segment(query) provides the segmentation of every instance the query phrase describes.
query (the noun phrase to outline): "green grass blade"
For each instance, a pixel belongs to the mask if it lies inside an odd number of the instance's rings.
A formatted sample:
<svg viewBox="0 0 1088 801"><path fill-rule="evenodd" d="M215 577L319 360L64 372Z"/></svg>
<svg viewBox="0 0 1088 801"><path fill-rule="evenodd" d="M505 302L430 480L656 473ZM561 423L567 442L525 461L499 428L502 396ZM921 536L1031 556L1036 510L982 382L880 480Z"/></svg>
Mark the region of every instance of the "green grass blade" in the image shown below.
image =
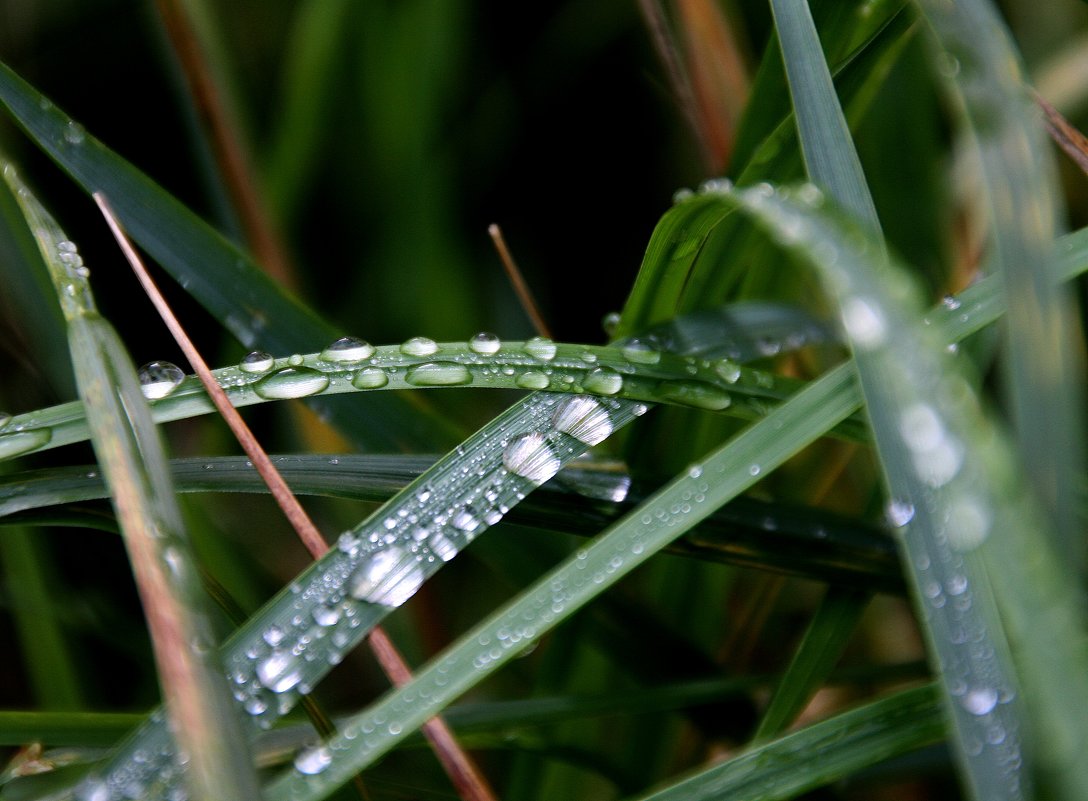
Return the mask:
<svg viewBox="0 0 1088 801"><path fill-rule="evenodd" d="M195 799L227 798L259 799L257 780L216 655L211 623L202 610L204 602L166 466L166 460L132 364L112 327L97 313L81 258L55 222L9 171L4 175L17 197L50 270L67 324L72 362L100 466L109 485L152 636L161 683L175 734L191 758L190 791Z"/></svg>
<svg viewBox="0 0 1088 801"><path fill-rule="evenodd" d="M757 742L768 740L781 733L799 715L834 668L852 635L870 599L869 593L831 586L827 591L790 664L778 683L753 739Z"/></svg>
<svg viewBox="0 0 1088 801"><path fill-rule="evenodd" d="M245 346L287 353L306 351L336 338L340 334L266 276L246 253L238 249L146 176L90 135L5 66L0 64L0 101L40 148L52 158L87 192L100 191L107 197L128 233ZM311 400L341 432L367 447L390 450L405 446L429 446L450 441L450 431L430 416L394 396L370 398L365 415L338 404L323 405L320 398Z"/></svg>
<svg viewBox="0 0 1088 801"><path fill-rule="evenodd" d="M108 746L114 744L143 720L145 715L132 713L67 711L63 712L21 711L0 711L0 745L18 746L33 742L43 743L51 747L62 746Z"/></svg>
<svg viewBox="0 0 1088 801"><path fill-rule="evenodd" d="M962 369L921 319L915 289L880 254L880 248L803 200L747 191L737 196L760 223L774 230L784 245L822 270L830 291L840 300L891 498L890 517L904 527L901 541L934 658L940 666L965 780L978 798L1021 798L1032 782L1032 771L1042 766L1044 777L1072 799L1088 793L1088 770L1072 757L1088 739L1088 729L1079 711L1088 707L1088 657L1080 593L1067 561L1060 560L1039 532L1046 530L1025 491L1010 449L980 409ZM1008 657L1008 642L1015 649L1016 665ZM819 248L835 255L820 261ZM1005 735L992 737L995 726Z"/></svg>
<svg viewBox="0 0 1088 801"><path fill-rule="evenodd" d="M1016 51L995 7L986 0L967 0L950 4L928 0L918 4L943 50L946 78L959 98L980 162L984 196L989 215L990 257L1002 277L1010 310L1005 336L1005 388L1026 473L1052 519L1063 554L1083 576L1087 562L1079 484L1084 472L1084 337L1071 293L1054 282L1053 243L1061 213L1056 171L1052 162L1052 149L1031 98ZM1075 759L1071 752L1062 761Z"/></svg>
<svg viewBox="0 0 1088 801"><path fill-rule="evenodd" d="M938 694L933 686L928 685L891 696L806 728L794 734L772 742L696 774L661 791L642 797L642 801L698 801L727 798L731 801L770 801L792 798L884 760L939 741L944 734Z"/></svg>
<svg viewBox="0 0 1088 801"><path fill-rule="evenodd" d="M564 619L728 501L752 485L850 413L855 403L851 372L844 368L831 371L663 488L641 506L468 633L419 672L411 683L386 697L342 727L339 734L327 743L331 760L326 770L314 776L293 772L279 778L267 788L267 798L303 801L327 797L336 787L376 759L463 692L478 683Z"/></svg>
<svg viewBox="0 0 1088 801"><path fill-rule="evenodd" d="M893 540L882 531L815 509L790 507L740 497L670 547L670 551L699 560L741 565L879 591L901 593L904 587ZM645 496L626 474L605 473L576 463L513 509L503 521L510 525L592 537L635 507ZM431 457L369 456L346 454L275 456L275 464L297 495L313 494L355 500L385 502L435 463ZM108 527L100 514L61 506L108 496L103 483L93 467L68 467L18 473L0 479L0 525L31 524ZM177 492L268 492L245 457L206 457L170 461ZM587 487L598 488L607 477L604 487L611 497L585 496Z"/></svg>
<svg viewBox="0 0 1088 801"><path fill-rule="evenodd" d="M875 208L831 78L807 0L770 0L786 69L799 135L799 140L809 180L820 186L846 210L876 234L880 228Z"/></svg>

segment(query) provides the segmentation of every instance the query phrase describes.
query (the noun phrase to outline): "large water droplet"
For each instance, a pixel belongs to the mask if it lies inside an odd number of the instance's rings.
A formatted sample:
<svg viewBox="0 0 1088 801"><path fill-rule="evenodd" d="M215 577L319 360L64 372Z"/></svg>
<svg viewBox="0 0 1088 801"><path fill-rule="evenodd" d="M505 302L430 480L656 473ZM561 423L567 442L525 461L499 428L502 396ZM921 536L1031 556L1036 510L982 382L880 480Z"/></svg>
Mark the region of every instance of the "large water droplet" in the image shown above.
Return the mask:
<svg viewBox="0 0 1088 801"><path fill-rule="evenodd" d="M905 500L893 499L886 505L885 514L887 519L891 525L898 528L907 525L912 519L916 510L913 505Z"/></svg>
<svg viewBox="0 0 1088 801"><path fill-rule="evenodd" d="M256 666L256 676L263 686L275 693L282 693L296 686L301 681L301 671L298 659L289 652L284 650L274 650Z"/></svg>
<svg viewBox="0 0 1088 801"><path fill-rule="evenodd" d="M859 297L850 297L843 303L841 312L844 325L849 336L862 348L875 348L883 344L886 336L886 325L883 315L877 306L869 300Z"/></svg>
<svg viewBox="0 0 1088 801"><path fill-rule="evenodd" d="M720 377L728 383L732 384L737 382L741 375L741 367L735 362L723 359L715 364L714 370Z"/></svg>
<svg viewBox="0 0 1088 801"><path fill-rule="evenodd" d="M401 352L407 355L414 356L428 356L437 352L437 344L434 340L424 337L414 337L401 344L400 348Z"/></svg>
<svg viewBox="0 0 1088 801"><path fill-rule="evenodd" d="M583 381L583 387L588 391L603 395L613 395L619 392L623 386L623 377L618 373L608 368L603 367L592 371Z"/></svg>
<svg viewBox="0 0 1088 801"><path fill-rule="evenodd" d="M373 389L385 386L389 381L388 375L380 368L372 367L359 371L352 379L353 386L359 389Z"/></svg>
<svg viewBox="0 0 1088 801"><path fill-rule="evenodd" d="M185 377L184 372L174 364L164 361L153 361L142 366L138 371L138 377L144 397L154 400L165 397L175 390Z"/></svg>
<svg viewBox="0 0 1088 801"><path fill-rule="evenodd" d="M453 386L471 383L473 377L466 366L453 362L433 362L415 366L408 369L405 379L408 383L417 386Z"/></svg>
<svg viewBox="0 0 1088 801"><path fill-rule="evenodd" d="M543 436L537 432L531 432L515 439L505 448L502 457L504 466L511 472L537 484L541 484L553 477L561 467L561 462Z"/></svg>
<svg viewBox="0 0 1088 801"><path fill-rule="evenodd" d="M327 747L320 746L307 749L299 753L294 761L295 768L301 773L307 775L314 775L320 773L330 766L333 757Z"/></svg>
<svg viewBox="0 0 1088 801"><path fill-rule="evenodd" d="M469 340L468 345L473 352L486 355L491 355L499 351L502 345L500 338L496 334L485 332L480 332L475 335Z"/></svg>
<svg viewBox="0 0 1088 801"><path fill-rule="evenodd" d="M987 687L972 689L963 696L962 703L965 709L972 714L979 716L989 714L996 706L998 702L998 694L995 689Z"/></svg>
<svg viewBox="0 0 1088 801"><path fill-rule="evenodd" d="M317 624L323 627L334 626L341 618L342 612L340 606L335 606L317 605L312 612L312 617Z"/></svg>
<svg viewBox="0 0 1088 801"><path fill-rule="evenodd" d="M53 437L52 431L48 429L35 429L31 431L18 431L0 436L0 459L7 459L34 451L41 447L45 447Z"/></svg>
<svg viewBox="0 0 1088 801"><path fill-rule="evenodd" d="M633 363L650 365L657 364L660 360L661 354L645 342L635 339L623 346L622 350L623 356Z"/></svg>
<svg viewBox="0 0 1088 801"><path fill-rule="evenodd" d="M274 360L272 356L266 352L255 350L245 355L238 366L243 372L250 373L264 373L271 369L274 365Z"/></svg>
<svg viewBox="0 0 1088 801"><path fill-rule="evenodd" d="M548 387L550 382L549 377L544 373L537 371L528 371L517 376L514 383L519 387L526 389L540 390Z"/></svg>
<svg viewBox="0 0 1088 801"><path fill-rule="evenodd" d="M552 420L554 427L588 445L597 445L613 433L614 426L608 411L594 398L582 396L573 396L562 401L558 406Z"/></svg>
<svg viewBox="0 0 1088 801"><path fill-rule="evenodd" d="M549 339L542 337L534 337L526 342L523 347L528 354L543 361L551 361L555 356L557 351L557 347L555 343Z"/></svg>
<svg viewBox="0 0 1088 801"><path fill-rule="evenodd" d="M329 385L329 377L317 371L303 367L289 367L278 371L259 380L254 386L255 391L262 397L268 399L287 399L304 397L323 392Z"/></svg>
<svg viewBox="0 0 1088 801"><path fill-rule="evenodd" d="M391 607L400 606L417 591L425 579L423 572L414 555L398 546L390 546L366 556L350 579L350 593L354 598Z"/></svg>
<svg viewBox="0 0 1088 801"><path fill-rule="evenodd" d="M709 383L694 381L667 381L661 383L655 393L663 399L689 406L716 411L727 408L731 403L731 396L723 390Z"/></svg>
<svg viewBox="0 0 1088 801"><path fill-rule="evenodd" d="M333 342L321 352L320 358L326 361L340 363L356 363L371 357L375 351L374 346L364 340L353 337L343 337Z"/></svg>

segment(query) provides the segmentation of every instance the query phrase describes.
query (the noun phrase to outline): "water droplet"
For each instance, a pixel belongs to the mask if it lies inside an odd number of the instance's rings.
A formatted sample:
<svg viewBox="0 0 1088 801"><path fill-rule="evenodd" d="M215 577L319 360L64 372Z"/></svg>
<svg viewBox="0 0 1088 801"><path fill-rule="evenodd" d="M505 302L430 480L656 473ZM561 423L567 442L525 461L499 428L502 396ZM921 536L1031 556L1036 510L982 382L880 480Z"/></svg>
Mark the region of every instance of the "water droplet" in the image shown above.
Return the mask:
<svg viewBox="0 0 1088 801"><path fill-rule="evenodd" d="M633 363L649 365L657 364L660 360L661 354L645 342L635 339L623 346L622 353L627 360Z"/></svg>
<svg viewBox="0 0 1088 801"><path fill-rule="evenodd" d="M454 514L451 520L451 524L457 529L469 533L474 532L480 525L480 519L477 514L475 509L470 506L466 506Z"/></svg>
<svg viewBox="0 0 1088 801"><path fill-rule="evenodd" d="M998 695L995 689L987 687L983 688L975 688L966 693L962 699L962 703L965 709L972 714L979 716L989 714L996 706L998 702Z"/></svg>
<svg viewBox="0 0 1088 801"><path fill-rule="evenodd" d="M848 334L855 342L859 346L866 349L875 348L883 344L886 334L886 326L884 318L877 306L868 300L860 297L850 297L843 303L841 313L844 326Z"/></svg>
<svg viewBox="0 0 1088 801"><path fill-rule="evenodd" d="M491 355L499 351L502 345L500 338L495 334L487 332L480 332L475 335L469 340L468 345L473 352L486 355Z"/></svg>
<svg viewBox="0 0 1088 801"><path fill-rule="evenodd" d="M274 365L274 360L272 356L266 352L256 350L247 354L240 362L239 367L243 372L250 373L264 373L271 369Z"/></svg>
<svg viewBox="0 0 1088 801"><path fill-rule="evenodd" d="M594 370L584 379L583 386L587 391L603 395L613 395L619 392L623 386L623 377L618 373L608 368L603 367Z"/></svg>
<svg viewBox="0 0 1088 801"><path fill-rule="evenodd" d="M6 412L0 412L0 431L6 428L13 418L12 415Z"/></svg>
<svg viewBox="0 0 1088 801"><path fill-rule="evenodd" d="M350 592L354 598L391 607L399 606L409 599L424 582L425 576L413 554L398 546L389 546L370 554L364 558L352 576L350 582Z"/></svg>
<svg viewBox="0 0 1088 801"><path fill-rule="evenodd" d="M761 468L759 464L755 464L749 465L748 471L751 476L757 476L761 473Z"/></svg>
<svg viewBox="0 0 1088 801"><path fill-rule="evenodd" d="M78 145L84 141L85 137L85 131L82 125L74 121L70 120L65 128L64 137L69 144Z"/></svg>
<svg viewBox="0 0 1088 801"><path fill-rule="evenodd" d="M944 427L937 412L929 404L917 403L908 407L904 412L900 421L900 433L908 447L914 452L928 452L939 446L944 437Z"/></svg>
<svg viewBox="0 0 1088 801"><path fill-rule="evenodd" d="M632 414L637 417L640 417L646 413L650 408L645 404L640 404L635 405L632 409Z"/></svg>
<svg viewBox="0 0 1088 801"><path fill-rule="evenodd" d="M283 650L273 650L270 655L257 665L256 670L257 677L261 684L274 693L282 693L296 686L301 681L301 671L299 662L290 652Z"/></svg>
<svg viewBox="0 0 1088 801"><path fill-rule="evenodd" d="M268 645L274 647L278 645L283 641L285 634L282 628L273 624L262 634L262 637Z"/></svg>
<svg viewBox="0 0 1088 801"><path fill-rule="evenodd" d="M520 388L538 390L548 388L550 381L547 375L538 371L528 371L517 376L514 383Z"/></svg>
<svg viewBox="0 0 1088 801"><path fill-rule="evenodd" d="M407 355L414 356L428 356L437 352L437 344L434 340L424 337L414 337L401 344L400 348L401 352Z"/></svg>
<svg viewBox="0 0 1088 801"><path fill-rule="evenodd" d="M352 379L352 385L359 389L373 389L385 386L389 381L389 376L381 369L372 367L359 371Z"/></svg>
<svg viewBox="0 0 1088 801"><path fill-rule="evenodd" d="M314 775L320 773L330 766L332 759L332 754L325 745L304 750L297 755L294 761L294 767L301 773L307 775Z"/></svg>
<svg viewBox="0 0 1088 801"><path fill-rule="evenodd" d="M146 398L154 400L165 397L175 390L185 377L184 372L174 364L164 361L153 361L142 366L137 373L142 392Z"/></svg>
<svg viewBox="0 0 1088 801"><path fill-rule="evenodd" d="M320 359L330 362L343 363L356 363L371 357L375 351L374 346L364 340L353 337L343 337L335 341L320 353Z"/></svg>
<svg viewBox="0 0 1088 801"><path fill-rule="evenodd" d="M304 362L304 357L300 354L294 354L288 357L288 365L294 367L298 367L302 366Z"/></svg>
<svg viewBox="0 0 1088 801"><path fill-rule="evenodd" d="M502 457L504 466L511 472L537 484L541 484L553 477L561 467L561 462L543 436L537 432L531 432L515 439L505 448Z"/></svg>
<svg viewBox="0 0 1088 801"><path fill-rule="evenodd" d="M329 377L317 371L303 367L288 367L271 374L259 380L254 386L255 391L262 397L268 399L287 399L304 397L316 394L325 390L329 384Z"/></svg>
<svg viewBox="0 0 1088 801"><path fill-rule="evenodd" d="M689 406L716 411L724 409L731 405L732 399L729 393L709 383L694 381L664 381L657 387L656 394L663 399Z"/></svg>
<svg viewBox="0 0 1088 801"><path fill-rule="evenodd" d="M317 624L324 627L335 625L341 618L342 613L339 606L335 606L317 605L312 612L312 617Z"/></svg>
<svg viewBox="0 0 1088 801"><path fill-rule="evenodd" d="M961 303L957 298L952 295L945 295L941 301L944 308L951 310L959 310Z"/></svg>
<svg viewBox="0 0 1088 801"><path fill-rule="evenodd" d="M556 429L571 436L588 445L597 445L613 433L614 427L612 420L606 409L594 398L582 396L575 396L566 399L559 404L551 421Z"/></svg>
<svg viewBox="0 0 1088 801"><path fill-rule="evenodd" d="M415 366L408 369L405 379L408 383L417 386L453 386L471 383L472 376L467 367L461 364L450 362L433 362Z"/></svg>
<svg viewBox="0 0 1088 801"><path fill-rule="evenodd" d="M78 801L111 801L111 795L108 783L96 777L92 777L83 781L80 785L77 794Z"/></svg>
<svg viewBox="0 0 1088 801"><path fill-rule="evenodd" d="M606 335L613 337L621 321L621 316L619 312L613 311L605 314L601 322L602 328Z"/></svg>
<svg viewBox="0 0 1088 801"><path fill-rule="evenodd" d="M733 384L737 382L741 375L741 367L735 362L728 360L721 360L715 364L714 369L719 376L729 384Z"/></svg>
<svg viewBox="0 0 1088 801"><path fill-rule="evenodd" d="M526 353L534 357L543 361L550 361L555 357L557 350L556 344L549 339L542 337L534 337L526 342L523 347Z"/></svg>
<svg viewBox="0 0 1088 801"><path fill-rule="evenodd" d="M448 562L457 554L458 550L456 544L440 532L436 532L428 538L427 544L431 551L444 562Z"/></svg>
<svg viewBox="0 0 1088 801"><path fill-rule="evenodd" d="M912 519L916 510L913 505L906 501L896 499L892 499L887 505L885 511L885 515L889 523L896 528L907 525Z"/></svg>

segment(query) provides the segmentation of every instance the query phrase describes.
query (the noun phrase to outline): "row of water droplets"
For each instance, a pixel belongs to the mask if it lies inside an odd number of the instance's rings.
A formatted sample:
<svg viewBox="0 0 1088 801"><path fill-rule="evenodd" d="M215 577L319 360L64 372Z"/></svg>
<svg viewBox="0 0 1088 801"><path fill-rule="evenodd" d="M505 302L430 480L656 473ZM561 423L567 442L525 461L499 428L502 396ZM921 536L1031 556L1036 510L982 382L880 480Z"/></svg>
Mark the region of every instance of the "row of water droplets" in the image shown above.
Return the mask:
<svg viewBox="0 0 1088 801"><path fill-rule="evenodd" d="M771 224L783 246L795 246L815 261L839 296L843 327L850 337L867 397L873 402L872 413L891 488L898 491L886 507L887 520L898 530L947 694L953 699L960 743L969 758L985 758L1015 787L1022 759L1016 713L1009 708L1016 697L1015 684L1001 653L1003 637L990 593L986 585L974 586L983 569L974 551L988 539L999 504L984 473L1005 459L969 426L979 405L968 382L950 364L953 359L921 318L909 319L898 307L918 304L912 288L898 272L879 270L879 285L872 273L883 257L863 238L844 240L809 211L819 204L794 192L745 191L737 193L742 202ZM947 315L960 312L955 298L941 302ZM1012 470L1006 463L997 472Z"/></svg>
<svg viewBox="0 0 1088 801"><path fill-rule="evenodd" d="M268 727L289 710L389 612L409 600L425 580L535 488L555 475L564 465L646 410L645 404L612 398L538 392L529 396L428 471L362 524L342 534L328 554L298 577L223 647L223 663L236 700L257 729ZM122 798L165 771L180 778L171 744L160 721L152 720L134 742L116 756L107 770L83 783L80 797L97 801ZM315 771L324 763L322 753L305 752L299 759L299 770ZM176 781L170 792L184 792Z"/></svg>

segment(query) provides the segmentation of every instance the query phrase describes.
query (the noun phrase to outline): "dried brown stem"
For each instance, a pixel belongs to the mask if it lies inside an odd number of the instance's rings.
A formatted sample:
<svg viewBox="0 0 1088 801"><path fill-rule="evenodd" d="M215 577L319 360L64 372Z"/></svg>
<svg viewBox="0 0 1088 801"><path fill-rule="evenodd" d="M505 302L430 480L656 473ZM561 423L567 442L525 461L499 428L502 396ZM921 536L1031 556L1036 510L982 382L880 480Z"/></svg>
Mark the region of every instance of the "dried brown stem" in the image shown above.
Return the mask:
<svg viewBox="0 0 1088 801"><path fill-rule="evenodd" d="M98 191L93 195L119 245L147 294L207 391L212 401L232 431L301 540L314 559L320 559L328 550L327 544L278 471L222 389L157 287L112 211L105 197ZM467 801L494 801L495 797L482 775L456 740L452 732L439 717L424 724L424 733L460 795ZM379 625L373 631L368 641L379 663L395 686L400 686L412 680L410 668Z"/></svg>
<svg viewBox="0 0 1088 801"><path fill-rule="evenodd" d="M535 331L541 336L554 338L535 300L531 290L525 280L506 243L499 224L491 224L488 228L488 232L498 253L511 284L524 310L530 319Z"/></svg>

